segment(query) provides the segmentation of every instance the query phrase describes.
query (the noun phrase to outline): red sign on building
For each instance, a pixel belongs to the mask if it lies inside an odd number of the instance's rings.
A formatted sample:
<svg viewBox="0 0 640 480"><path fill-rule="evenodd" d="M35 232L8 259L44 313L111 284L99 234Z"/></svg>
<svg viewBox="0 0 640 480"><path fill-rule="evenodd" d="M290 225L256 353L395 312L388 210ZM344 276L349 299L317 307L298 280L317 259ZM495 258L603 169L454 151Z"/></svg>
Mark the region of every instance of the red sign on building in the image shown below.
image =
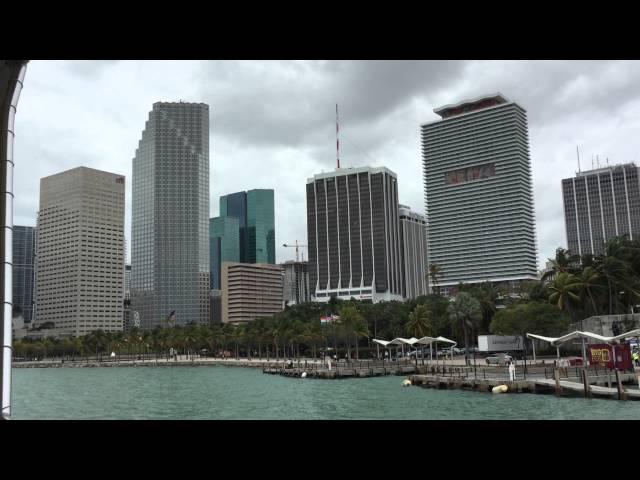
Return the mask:
<svg viewBox="0 0 640 480"><path fill-rule="evenodd" d="M590 344L588 347L589 360L591 365L600 365L612 369L616 368L622 370L633 369L630 346L626 344L615 345L615 363L614 360L614 346L607 344Z"/></svg>

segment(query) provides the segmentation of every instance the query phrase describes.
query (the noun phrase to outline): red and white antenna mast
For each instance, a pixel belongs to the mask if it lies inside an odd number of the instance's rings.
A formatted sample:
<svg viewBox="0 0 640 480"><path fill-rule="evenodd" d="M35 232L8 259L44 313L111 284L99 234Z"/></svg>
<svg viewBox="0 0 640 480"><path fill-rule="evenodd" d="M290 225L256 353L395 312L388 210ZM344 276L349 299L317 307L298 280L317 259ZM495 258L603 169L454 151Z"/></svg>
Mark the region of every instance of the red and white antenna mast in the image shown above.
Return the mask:
<svg viewBox="0 0 640 480"><path fill-rule="evenodd" d="M338 109L338 105L336 102L336 137L337 157L337 168L340 169L339 150L339 124Z"/></svg>

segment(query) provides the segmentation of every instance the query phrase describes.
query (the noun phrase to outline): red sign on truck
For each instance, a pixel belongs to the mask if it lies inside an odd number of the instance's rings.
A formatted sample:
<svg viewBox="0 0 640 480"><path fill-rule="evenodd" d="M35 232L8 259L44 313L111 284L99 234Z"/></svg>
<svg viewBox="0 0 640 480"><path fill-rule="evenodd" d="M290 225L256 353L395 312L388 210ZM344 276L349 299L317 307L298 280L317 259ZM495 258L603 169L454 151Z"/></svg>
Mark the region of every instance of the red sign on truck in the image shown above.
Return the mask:
<svg viewBox="0 0 640 480"><path fill-rule="evenodd" d="M616 368L622 370L628 370L633 368L630 346L627 344L614 345L604 344L588 344L589 352L589 360L591 365L600 365L612 369ZM614 359L614 346L615 348L615 362Z"/></svg>

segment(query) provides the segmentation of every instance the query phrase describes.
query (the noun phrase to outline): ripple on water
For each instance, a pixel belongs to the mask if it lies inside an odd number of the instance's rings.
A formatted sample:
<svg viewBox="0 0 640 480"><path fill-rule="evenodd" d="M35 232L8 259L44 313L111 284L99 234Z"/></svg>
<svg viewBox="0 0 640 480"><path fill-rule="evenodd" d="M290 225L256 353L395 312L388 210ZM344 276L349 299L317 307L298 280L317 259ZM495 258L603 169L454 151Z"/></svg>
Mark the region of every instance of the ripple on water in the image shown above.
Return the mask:
<svg viewBox="0 0 640 480"><path fill-rule="evenodd" d="M437 390L400 387L402 377L395 376L360 379L329 380L295 379L263 374L257 369L226 367L149 367L145 368L101 368L13 369L13 418L18 419L334 419L432 419L436 420L485 419L640 419L640 402L620 402L600 399L560 398L550 395L493 395L474 392Z"/></svg>

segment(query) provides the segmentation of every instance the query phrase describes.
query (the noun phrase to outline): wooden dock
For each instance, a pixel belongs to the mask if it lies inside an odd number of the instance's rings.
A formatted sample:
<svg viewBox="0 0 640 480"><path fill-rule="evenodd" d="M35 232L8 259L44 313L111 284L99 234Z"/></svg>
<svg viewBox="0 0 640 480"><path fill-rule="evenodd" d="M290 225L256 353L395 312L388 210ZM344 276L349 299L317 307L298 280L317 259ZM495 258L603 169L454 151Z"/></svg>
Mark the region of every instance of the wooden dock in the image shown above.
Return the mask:
<svg viewBox="0 0 640 480"><path fill-rule="evenodd" d="M577 395L586 397L627 400L640 400L640 391L637 387L637 377L635 373L617 373L619 382L608 375L604 375L596 377L587 377L586 382L575 377L571 379L553 379L541 378L525 380L506 381L499 379L483 379L451 377L432 375L411 375L411 384L428 388L445 389L456 389L486 392L491 392L494 386L507 385L507 393L541 393L545 394L554 393L559 396ZM634 388L626 388L623 384L634 384Z"/></svg>

